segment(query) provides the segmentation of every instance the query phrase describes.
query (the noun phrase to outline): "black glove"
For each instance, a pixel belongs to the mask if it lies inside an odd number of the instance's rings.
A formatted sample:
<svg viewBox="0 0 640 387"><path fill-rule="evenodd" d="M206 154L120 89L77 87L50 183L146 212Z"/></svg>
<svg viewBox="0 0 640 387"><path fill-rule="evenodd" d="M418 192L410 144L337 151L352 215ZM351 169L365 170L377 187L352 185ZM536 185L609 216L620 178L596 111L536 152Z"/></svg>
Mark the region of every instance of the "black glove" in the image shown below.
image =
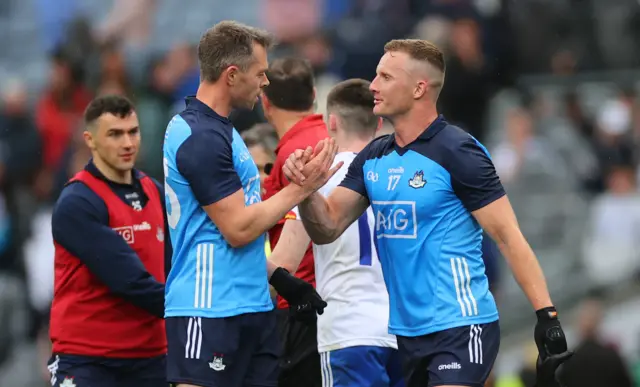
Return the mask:
<svg viewBox="0 0 640 387"><path fill-rule="evenodd" d="M565 335L557 317L557 310L553 307L549 307L538 310L536 313L537 317L537 323L534 332L534 339L537 346L539 356L540 356L543 360L552 355L558 355L567 351L568 348Z"/></svg>
<svg viewBox="0 0 640 387"><path fill-rule="evenodd" d="M556 372L559 366L573 356L573 352L567 351L557 355L552 355L543 360L539 355L536 366L536 383L534 387L564 387L558 380L556 376Z"/></svg>
<svg viewBox="0 0 640 387"><path fill-rule="evenodd" d="M316 313L322 315L327 304L318 294L312 285L292 275L284 268L278 267L272 275L269 282L279 294L289 303L291 315L298 320L306 323L310 323L316 319Z"/></svg>
<svg viewBox="0 0 640 387"><path fill-rule="evenodd" d="M534 339L538 350L537 373L537 378L536 387L561 387L555 376L556 371L559 366L573 355L568 349L566 338L560 323L557 317L557 310L553 307L548 307L536 311L537 321L534 332Z"/></svg>

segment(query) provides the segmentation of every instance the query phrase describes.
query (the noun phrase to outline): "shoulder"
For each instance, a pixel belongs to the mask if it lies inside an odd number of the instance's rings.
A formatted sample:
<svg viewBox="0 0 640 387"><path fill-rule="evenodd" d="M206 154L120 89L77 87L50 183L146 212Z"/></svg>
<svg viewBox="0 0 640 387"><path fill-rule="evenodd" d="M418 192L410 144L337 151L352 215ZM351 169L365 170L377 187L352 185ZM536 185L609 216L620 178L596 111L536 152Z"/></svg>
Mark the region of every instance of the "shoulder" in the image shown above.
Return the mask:
<svg viewBox="0 0 640 387"><path fill-rule="evenodd" d="M79 181L75 181L70 183L64 187L54 207L52 221L58 218L68 215L92 214L97 217L101 217L106 214L108 217L108 212L105 202L96 193L83 183Z"/></svg>
<svg viewBox="0 0 640 387"><path fill-rule="evenodd" d="M490 160L490 155L486 147L470 134L457 126L448 124L440 133L433 138L435 146L429 147L431 151L428 156L441 165L446 169L454 168L455 169L464 166L469 166L477 161L486 161Z"/></svg>
<svg viewBox="0 0 640 387"><path fill-rule="evenodd" d="M358 154L356 158L366 161L367 160L379 158L389 153L393 150L393 134L387 134L374 139L360 152Z"/></svg>
<svg viewBox="0 0 640 387"><path fill-rule="evenodd" d="M213 147L223 145L230 146L233 141L233 127L217 120L211 119L200 113L189 110L187 110L175 116L168 125L165 135L165 144L177 150L185 147L199 149L199 148L211 150Z"/></svg>

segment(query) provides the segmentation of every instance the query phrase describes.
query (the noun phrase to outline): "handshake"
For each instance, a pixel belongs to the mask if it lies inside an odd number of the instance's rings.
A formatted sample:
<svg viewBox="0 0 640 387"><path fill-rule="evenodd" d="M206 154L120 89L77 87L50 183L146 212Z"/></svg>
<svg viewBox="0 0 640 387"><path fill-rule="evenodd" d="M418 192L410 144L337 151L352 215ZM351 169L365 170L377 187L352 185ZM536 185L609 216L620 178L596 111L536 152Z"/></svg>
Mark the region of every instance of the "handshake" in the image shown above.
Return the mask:
<svg viewBox="0 0 640 387"><path fill-rule="evenodd" d="M326 139L319 142L314 149L310 147L303 150L297 150L291 154L283 167L283 172L289 181L301 187L306 194L311 194L323 186L344 163L340 163L332 168L333 162L338 149L333 139ZM292 275L286 269L279 267L273 273L269 282L273 287L290 305L289 311L292 318L311 325L316 319L316 313L322 315L327 304L319 295L312 285Z"/></svg>
<svg viewBox="0 0 640 387"><path fill-rule="evenodd" d="M286 161L283 167L283 173L289 181L303 188L309 193L315 192L327 183L332 176L345 164L341 162L332 167L335 156L338 150L338 146L333 139L328 138L319 142L315 148L309 147L303 150L299 149L292 153Z"/></svg>

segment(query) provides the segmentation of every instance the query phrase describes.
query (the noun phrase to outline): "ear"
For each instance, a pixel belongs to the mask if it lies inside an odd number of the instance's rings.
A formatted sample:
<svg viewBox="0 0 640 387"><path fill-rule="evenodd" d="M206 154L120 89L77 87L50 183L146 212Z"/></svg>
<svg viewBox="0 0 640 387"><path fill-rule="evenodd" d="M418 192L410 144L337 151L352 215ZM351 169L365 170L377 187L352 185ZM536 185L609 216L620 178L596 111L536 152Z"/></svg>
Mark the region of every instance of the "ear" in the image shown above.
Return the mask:
<svg viewBox="0 0 640 387"><path fill-rule="evenodd" d="M428 84L425 80L421 80L417 82L417 83L414 90L414 99L419 99L421 98L427 93L428 89Z"/></svg>
<svg viewBox="0 0 640 387"><path fill-rule="evenodd" d="M232 65L227 68L223 73L224 78L230 86L234 85L237 81L239 76L240 71L238 67L234 65Z"/></svg>
<svg viewBox="0 0 640 387"><path fill-rule="evenodd" d="M329 114L328 118L328 123L327 128L329 133L331 137L335 137L337 133L338 121L338 117L334 114Z"/></svg>
<svg viewBox="0 0 640 387"><path fill-rule="evenodd" d="M83 133L83 138L85 143L89 149L94 150L96 148L92 133L90 131L86 130Z"/></svg>

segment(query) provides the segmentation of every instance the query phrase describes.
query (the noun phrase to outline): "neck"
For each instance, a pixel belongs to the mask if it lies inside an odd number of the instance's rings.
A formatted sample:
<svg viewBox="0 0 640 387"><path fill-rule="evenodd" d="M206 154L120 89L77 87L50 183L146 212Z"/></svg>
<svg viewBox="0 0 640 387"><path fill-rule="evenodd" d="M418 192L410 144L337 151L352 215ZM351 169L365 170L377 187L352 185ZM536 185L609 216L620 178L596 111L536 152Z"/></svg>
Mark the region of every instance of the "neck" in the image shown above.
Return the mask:
<svg viewBox="0 0 640 387"><path fill-rule="evenodd" d="M231 99L228 92L219 85L202 82L199 86L196 94L196 98L209 107L222 117L229 117L232 109Z"/></svg>
<svg viewBox="0 0 640 387"><path fill-rule="evenodd" d="M296 112L274 109L275 111L271 112L269 120L271 124L275 129L280 140L291 128L301 120L315 113L311 110L302 112Z"/></svg>
<svg viewBox="0 0 640 387"><path fill-rule="evenodd" d="M396 141L399 146L404 146L416 140L425 129L438 118L438 114L434 103L427 106L421 107L416 106L405 114L389 118L394 127Z"/></svg>
<svg viewBox="0 0 640 387"><path fill-rule="evenodd" d="M94 153L93 158L93 163L100 173L102 173L106 179L113 182L121 184L132 184L133 180L133 175L132 170L121 171L113 168L106 163L99 157L98 158Z"/></svg>
<svg viewBox="0 0 640 387"><path fill-rule="evenodd" d="M343 131L339 131L336 135L335 140L338 145L338 152L349 152L358 153L368 145L368 143L372 141L373 137L364 138L353 134L344 133Z"/></svg>

